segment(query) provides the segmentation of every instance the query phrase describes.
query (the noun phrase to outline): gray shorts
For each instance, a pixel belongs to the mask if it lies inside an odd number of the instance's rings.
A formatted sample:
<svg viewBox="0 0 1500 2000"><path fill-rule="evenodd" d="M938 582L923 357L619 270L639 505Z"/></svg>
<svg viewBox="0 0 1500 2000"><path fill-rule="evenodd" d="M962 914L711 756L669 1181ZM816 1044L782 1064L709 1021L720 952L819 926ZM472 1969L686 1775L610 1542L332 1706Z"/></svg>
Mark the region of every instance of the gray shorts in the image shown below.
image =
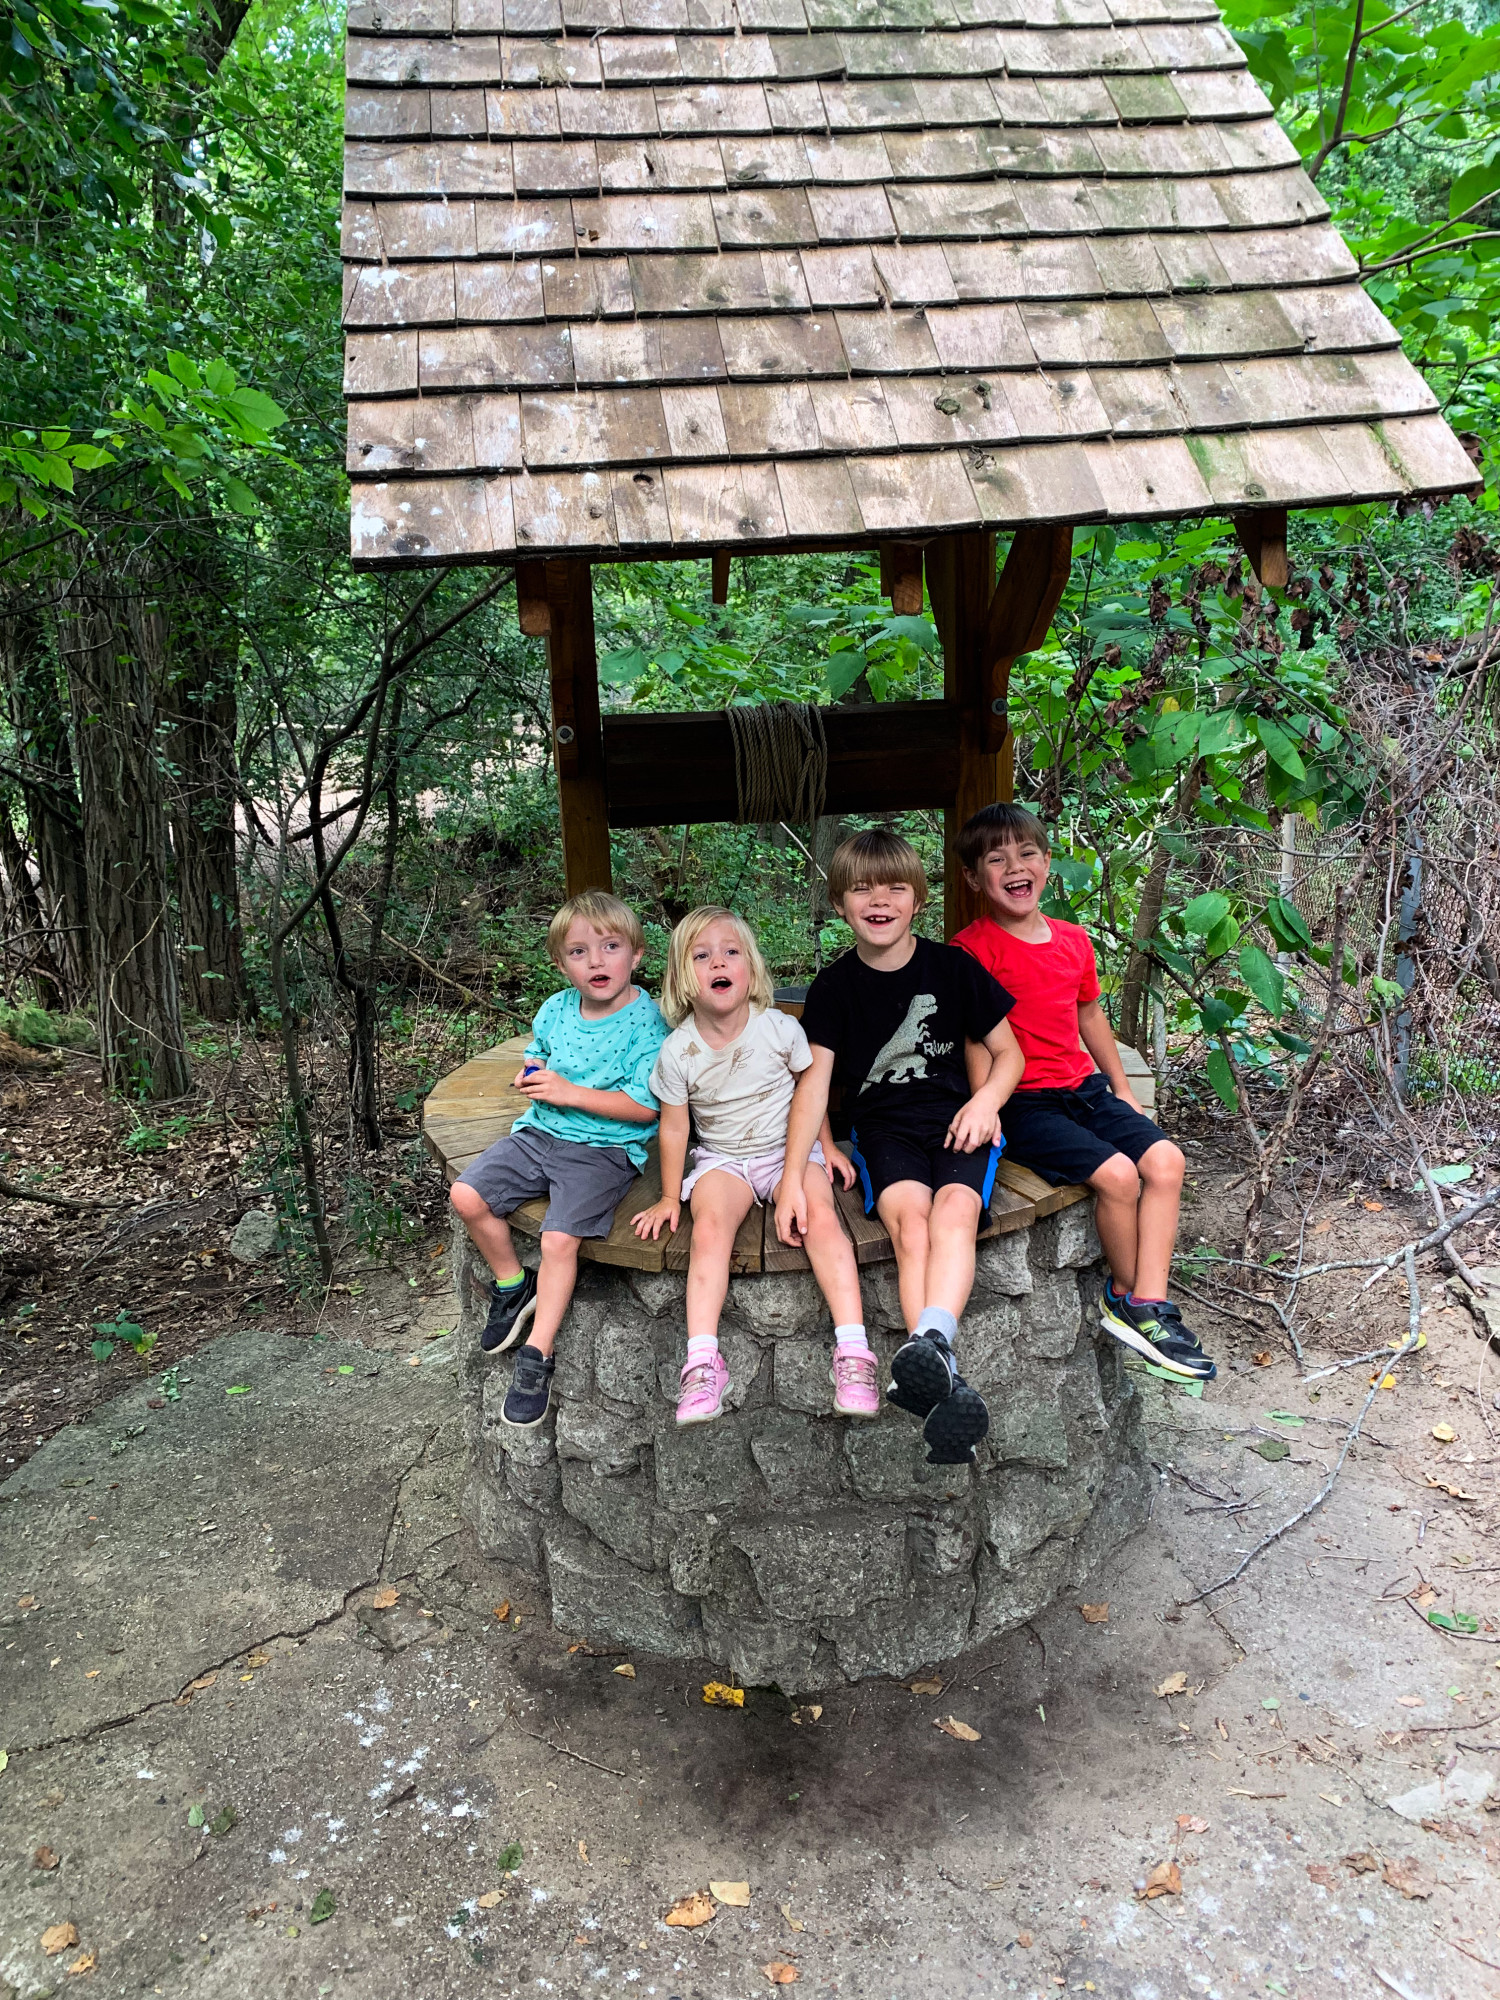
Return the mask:
<svg viewBox="0 0 1500 2000"><path fill-rule="evenodd" d="M609 1234L617 1207L638 1175L624 1148L573 1142L524 1126L489 1147L458 1179L476 1191L495 1216L507 1216L527 1200L544 1195L551 1197L542 1228L582 1238L598 1238Z"/></svg>

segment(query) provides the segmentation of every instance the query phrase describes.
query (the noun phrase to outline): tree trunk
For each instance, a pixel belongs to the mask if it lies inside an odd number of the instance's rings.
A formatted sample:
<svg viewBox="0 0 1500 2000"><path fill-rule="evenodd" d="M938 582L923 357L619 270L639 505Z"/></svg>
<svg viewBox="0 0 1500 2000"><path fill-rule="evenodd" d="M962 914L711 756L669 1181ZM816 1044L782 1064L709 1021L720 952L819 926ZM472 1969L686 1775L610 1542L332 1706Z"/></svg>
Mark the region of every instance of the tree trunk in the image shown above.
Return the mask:
<svg viewBox="0 0 1500 2000"><path fill-rule="evenodd" d="M126 577L75 579L68 589L59 624L60 648L69 678L77 752L100 1047L107 1084L153 1102L179 1097L191 1087L191 1074L184 1043L169 882L164 785L156 747L156 699L164 640L163 616Z"/></svg>
<svg viewBox="0 0 1500 2000"><path fill-rule="evenodd" d="M1169 849L1159 843L1144 881L1132 936L1133 944L1122 983L1118 1039L1149 1057L1148 1036L1149 1011L1145 1005L1151 966L1150 944L1160 921L1172 859ZM1195 760L1179 786L1173 817L1178 822L1192 812L1202 786L1203 761Z"/></svg>
<svg viewBox="0 0 1500 2000"><path fill-rule="evenodd" d="M18 930L14 939L22 976L31 980L42 1005L65 1009L68 1002L60 987L48 947L49 927L25 853L15 831L10 800L0 797L0 862L3 866L6 900Z"/></svg>
<svg viewBox="0 0 1500 2000"><path fill-rule="evenodd" d="M18 768L17 776L26 810L27 828L38 871L41 903L49 932L47 947L57 985L66 991L65 1005L80 1001L90 987L91 971L87 886L82 837L82 823L67 721L56 662L48 651L40 620L34 612L17 610L0 621L0 640Z"/></svg>

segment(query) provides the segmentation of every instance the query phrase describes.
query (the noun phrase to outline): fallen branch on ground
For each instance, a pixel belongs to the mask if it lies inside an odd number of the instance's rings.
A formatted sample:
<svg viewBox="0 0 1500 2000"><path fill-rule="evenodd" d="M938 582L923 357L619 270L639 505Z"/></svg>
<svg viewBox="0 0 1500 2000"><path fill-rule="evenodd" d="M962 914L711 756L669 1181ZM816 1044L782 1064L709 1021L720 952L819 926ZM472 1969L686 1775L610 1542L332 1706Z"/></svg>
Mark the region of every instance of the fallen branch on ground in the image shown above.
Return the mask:
<svg viewBox="0 0 1500 2000"><path fill-rule="evenodd" d="M0 1177L0 1196L63 1208L72 1211L116 1210L129 1208L136 1205L128 1201L69 1197L18 1184Z"/></svg>

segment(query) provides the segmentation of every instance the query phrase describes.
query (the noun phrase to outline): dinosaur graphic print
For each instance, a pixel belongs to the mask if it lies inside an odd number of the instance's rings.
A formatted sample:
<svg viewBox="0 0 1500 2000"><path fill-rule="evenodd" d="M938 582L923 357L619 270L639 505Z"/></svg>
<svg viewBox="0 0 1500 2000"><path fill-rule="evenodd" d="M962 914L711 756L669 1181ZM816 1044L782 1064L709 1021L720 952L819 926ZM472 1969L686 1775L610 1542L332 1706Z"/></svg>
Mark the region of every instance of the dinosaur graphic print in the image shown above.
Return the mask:
<svg viewBox="0 0 1500 2000"><path fill-rule="evenodd" d="M902 1084L924 1080L929 1076L928 1059L932 1056L947 1053L952 1045L930 1045L927 1040L928 1023L937 1011L938 1001L933 993L919 993L912 996L901 1025L876 1054L861 1089L866 1090L881 1084Z"/></svg>

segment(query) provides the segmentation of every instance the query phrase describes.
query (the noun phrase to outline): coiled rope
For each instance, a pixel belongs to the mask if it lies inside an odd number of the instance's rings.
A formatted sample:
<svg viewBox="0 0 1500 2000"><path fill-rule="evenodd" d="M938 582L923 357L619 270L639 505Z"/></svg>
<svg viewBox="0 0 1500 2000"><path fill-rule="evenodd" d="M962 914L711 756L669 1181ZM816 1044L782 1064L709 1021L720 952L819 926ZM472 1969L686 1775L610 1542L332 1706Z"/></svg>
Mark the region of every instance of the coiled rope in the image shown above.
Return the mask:
<svg viewBox="0 0 1500 2000"><path fill-rule="evenodd" d="M763 823L786 821L814 826L825 810L828 756L821 709L815 704L775 702L726 709L734 751L738 822Z"/></svg>

